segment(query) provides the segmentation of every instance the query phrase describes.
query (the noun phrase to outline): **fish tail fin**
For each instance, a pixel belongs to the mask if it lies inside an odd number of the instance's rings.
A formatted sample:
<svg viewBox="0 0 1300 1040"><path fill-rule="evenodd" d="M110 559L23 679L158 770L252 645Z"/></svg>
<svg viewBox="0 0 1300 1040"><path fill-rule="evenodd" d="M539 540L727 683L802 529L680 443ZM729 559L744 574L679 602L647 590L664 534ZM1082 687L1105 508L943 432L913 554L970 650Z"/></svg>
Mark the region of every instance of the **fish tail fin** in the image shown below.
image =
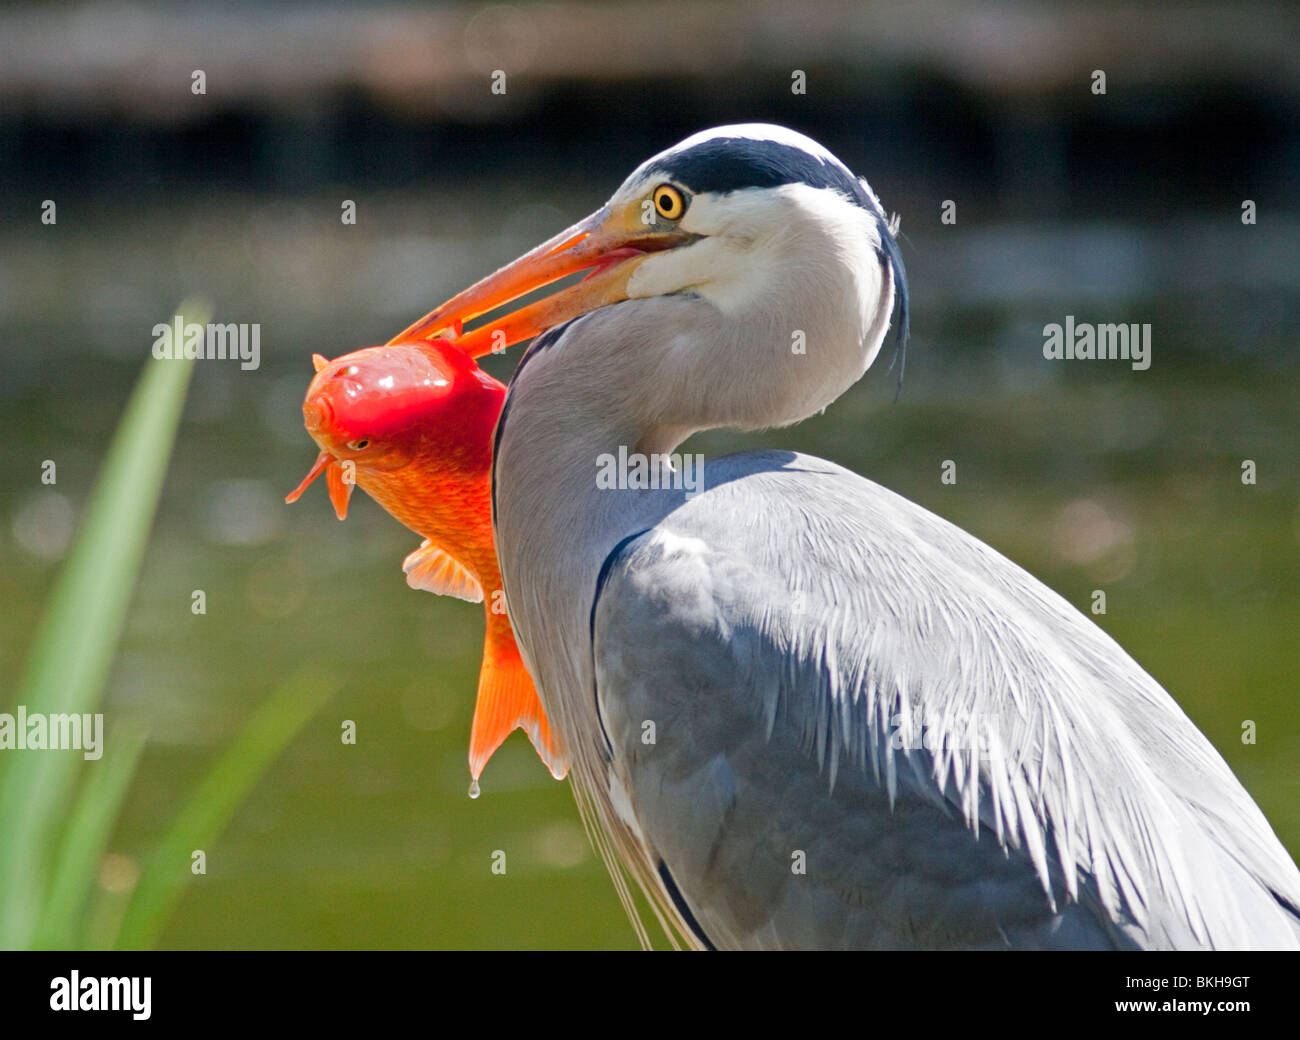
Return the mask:
<svg viewBox="0 0 1300 1040"><path fill-rule="evenodd" d="M510 628L494 623L490 613L470 742L469 763L472 778L477 781L491 756L515 728L524 729L537 752L556 779L563 779L568 770L569 762L557 734L553 732L537 694L534 684L524 665Z"/></svg>

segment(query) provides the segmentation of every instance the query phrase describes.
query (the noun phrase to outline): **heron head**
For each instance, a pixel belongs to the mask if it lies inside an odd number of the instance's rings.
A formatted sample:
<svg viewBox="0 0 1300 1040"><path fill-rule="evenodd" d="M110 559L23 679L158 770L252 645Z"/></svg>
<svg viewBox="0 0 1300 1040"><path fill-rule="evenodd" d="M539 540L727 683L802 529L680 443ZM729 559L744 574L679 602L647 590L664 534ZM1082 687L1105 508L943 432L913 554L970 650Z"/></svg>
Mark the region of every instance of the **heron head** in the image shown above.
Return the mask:
<svg viewBox="0 0 1300 1040"><path fill-rule="evenodd" d="M741 377L735 403L711 418L683 416L687 425L712 425L714 420L757 426L795 421L826 406L860 376L876 356L888 328L896 295L900 302L899 349L905 343L907 315L906 278L891 225L872 190L828 151L804 135L776 126L749 124L706 130L649 159L635 170L599 210L461 293L404 331L398 338L419 338L451 330L459 346L473 356L501 349L577 317L631 301L658 301L653 313L673 325L673 369L693 384L732 384L739 373L763 385L768 400L759 407ZM464 333L464 323L497 310L533 291L580 271L589 272L582 281ZM687 340L703 347L692 355L676 348Z"/></svg>

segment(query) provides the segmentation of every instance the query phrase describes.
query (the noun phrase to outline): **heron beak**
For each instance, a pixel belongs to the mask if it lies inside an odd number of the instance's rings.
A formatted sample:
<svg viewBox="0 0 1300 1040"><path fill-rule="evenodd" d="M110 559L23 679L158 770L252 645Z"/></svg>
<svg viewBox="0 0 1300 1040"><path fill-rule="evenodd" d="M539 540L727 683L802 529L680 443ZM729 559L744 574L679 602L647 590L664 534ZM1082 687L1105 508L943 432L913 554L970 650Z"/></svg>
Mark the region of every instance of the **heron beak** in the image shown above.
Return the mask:
<svg viewBox="0 0 1300 1040"><path fill-rule="evenodd" d="M471 357L498 352L577 316L629 298L628 283L636 269L650 254L692 241L694 236L675 228L660 228L642 223L636 206L612 211L607 205L449 300L388 342L392 344L415 339L429 339L448 332ZM585 270L591 271L581 282L464 333L464 324L569 275Z"/></svg>

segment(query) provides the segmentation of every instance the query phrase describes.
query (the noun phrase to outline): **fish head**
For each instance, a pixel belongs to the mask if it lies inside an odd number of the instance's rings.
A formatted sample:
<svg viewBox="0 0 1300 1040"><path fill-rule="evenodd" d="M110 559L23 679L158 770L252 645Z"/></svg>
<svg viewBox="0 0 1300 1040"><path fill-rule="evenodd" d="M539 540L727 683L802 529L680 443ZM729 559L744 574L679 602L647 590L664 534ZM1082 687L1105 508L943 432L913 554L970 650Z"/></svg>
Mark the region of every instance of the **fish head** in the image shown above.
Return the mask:
<svg viewBox="0 0 1300 1040"><path fill-rule="evenodd" d="M491 462L491 431L504 399L505 387L486 373L463 351L444 338L371 347L346 354L332 361L313 355L316 371L303 402L304 425L321 450L315 465L297 489L285 500L293 502L320 473L325 472L332 502L341 520L346 514L351 488L361 477L395 471L420 460L430 478L453 477L460 471L486 472Z"/></svg>

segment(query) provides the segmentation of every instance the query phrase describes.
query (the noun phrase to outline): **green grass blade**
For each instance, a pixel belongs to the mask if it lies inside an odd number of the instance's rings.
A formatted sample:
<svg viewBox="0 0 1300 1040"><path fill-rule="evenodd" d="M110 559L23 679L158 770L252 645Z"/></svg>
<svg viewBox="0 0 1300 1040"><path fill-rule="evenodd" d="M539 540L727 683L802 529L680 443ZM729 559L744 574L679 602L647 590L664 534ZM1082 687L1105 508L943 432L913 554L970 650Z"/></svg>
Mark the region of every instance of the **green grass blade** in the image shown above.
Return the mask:
<svg viewBox="0 0 1300 1040"><path fill-rule="evenodd" d="M191 854L201 848L211 857L212 848L236 811L269 766L324 703L342 684L342 679L309 667L288 680L264 703L202 781L179 814L143 872L125 914L115 946L120 949L139 949L153 946L187 883L198 883L191 871Z"/></svg>
<svg viewBox="0 0 1300 1040"><path fill-rule="evenodd" d="M46 895L45 904L35 932L34 946L43 949L83 948L80 923L87 906L99 867L145 743L143 731L116 732L101 762L93 769L86 769L80 792L64 831L63 837L53 861L53 873Z"/></svg>
<svg viewBox="0 0 1300 1040"><path fill-rule="evenodd" d="M39 624L25 672L17 688L16 704L25 704L30 712L87 713L96 708L124 623L160 493L192 368L191 361L148 361L111 444L75 542ZM0 758L0 948L28 946L44 899L45 877L60 819L64 817L82 759L74 752L7 752ZM187 321L207 322L206 309L195 305L184 315Z"/></svg>

